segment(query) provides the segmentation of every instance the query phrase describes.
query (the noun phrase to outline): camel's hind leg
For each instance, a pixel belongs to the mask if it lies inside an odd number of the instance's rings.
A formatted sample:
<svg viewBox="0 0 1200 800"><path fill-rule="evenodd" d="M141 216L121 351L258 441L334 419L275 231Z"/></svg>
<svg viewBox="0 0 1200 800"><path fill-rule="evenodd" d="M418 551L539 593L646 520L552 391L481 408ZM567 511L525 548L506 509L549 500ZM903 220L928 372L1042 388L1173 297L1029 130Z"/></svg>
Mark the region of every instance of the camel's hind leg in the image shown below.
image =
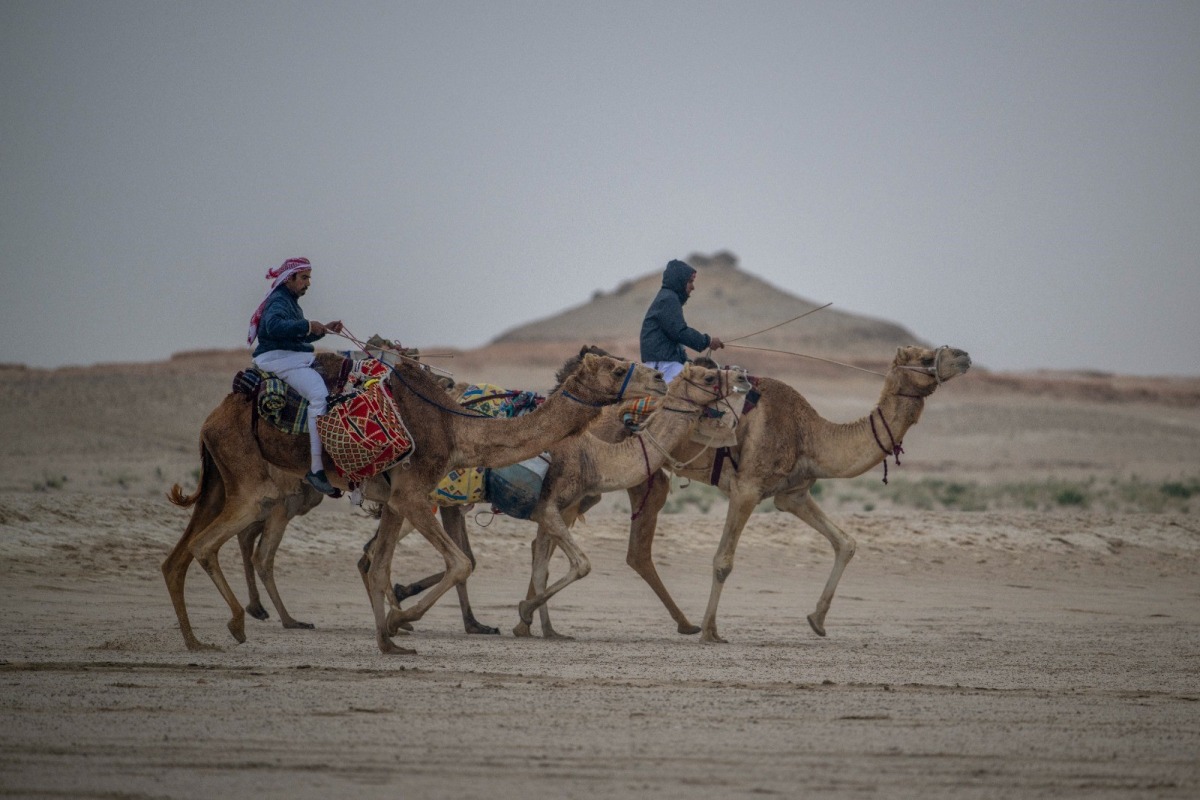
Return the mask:
<svg viewBox="0 0 1200 800"><path fill-rule="evenodd" d="M788 511L815 529L827 538L833 547L835 557L832 569L817 604L816 610L807 617L811 627L820 636L824 637L826 633L824 625L825 619L841 576L845 568L856 552L856 541L830 521L806 490L780 495L775 498L775 504L780 510Z"/></svg>
<svg viewBox="0 0 1200 800"><path fill-rule="evenodd" d="M229 497L212 523L202 528L190 526L161 566L188 650L211 649L195 637L189 622L184 594L185 575L191 560L195 559L208 574L230 608L231 618L227 628L239 643L245 641L244 623L245 613L221 571L217 557L218 550L225 542L253 523L260 515L258 498L242 496Z"/></svg>
<svg viewBox="0 0 1200 800"><path fill-rule="evenodd" d="M660 471L654 478L650 487L645 483L628 490L631 508L639 510L631 525L627 556L627 564L636 571L657 595L676 623L678 632L682 634L698 634L702 628L691 623L674 601L658 574L653 560L652 549L658 514L666 502L670 490L669 478Z"/></svg>
<svg viewBox="0 0 1200 800"><path fill-rule="evenodd" d="M264 528L264 523L257 522L237 534L239 546L248 592L248 600L245 609L248 614L258 620L265 620L269 619L269 614L262 604L255 573L254 557L255 547L259 544Z"/></svg>
<svg viewBox="0 0 1200 800"><path fill-rule="evenodd" d="M262 581L285 629L314 629L314 624L296 620L287 611L276 584L274 570L274 560L287 526L293 515L283 502L272 508L265 522L260 526L262 534L252 555L253 567ZM254 616L254 610L248 605L246 610ZM266 619L266 612L263 608L263 616L257 618ZM299 513L304 513L310 509L306 508ZM258 609L262 608L259 602Z"/></svg>
<svg viewBox="0 0 1200 800"><path fill-rule="evenodd" d="M702 623L701 640L705 642L726 642L718 635L716 617L720 596L725 582L732 570L736 548L741 534L750 515L762 496L754 491L743 490L739 491L735 482L729 494L729 504L722 537L713 561L713 580L708 603Z"/></svg>

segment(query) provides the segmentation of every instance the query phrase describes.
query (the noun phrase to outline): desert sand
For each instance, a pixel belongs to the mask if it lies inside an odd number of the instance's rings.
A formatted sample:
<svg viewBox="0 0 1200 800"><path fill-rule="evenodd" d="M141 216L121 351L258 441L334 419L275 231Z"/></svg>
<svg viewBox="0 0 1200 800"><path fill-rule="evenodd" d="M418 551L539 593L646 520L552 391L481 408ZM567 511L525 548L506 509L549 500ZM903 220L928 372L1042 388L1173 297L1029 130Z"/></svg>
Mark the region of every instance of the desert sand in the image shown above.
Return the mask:
<svg viewBox="0 0 1200 800"><path fill-rule="evenodd" d="M721 646L680 635L657 599L624 562L629 505L612 496L577 529L594 571L551 603L556 627L574 640L514 639L515 607L528 581L530 524L476 510L469 527L480 565L469 582L475 613L503 635L467 636L452 591L400 643L419 653L385 657L376 650L369 607L354 565L375 521L342 499L293 522L276 562L279 585L290 611L316 629L284 630L277 620L247 620L247 642L238 646L226 631L227 609L204 572L193 565L186 592L196 633L221 651L186 651L158 567L189 519L163 497L172 482L194 486L198 425L225 393L244 356L208 352L160 363L51 370L0 367L0 635L6 646L0 661L0 795L12 797L402 797L406 798L647 797L1200 797L1200 494L1189 496L1200 470L1200 381L1089 375L969 375L940 389L905 442L906 454L884 488L881 469L822 495L825 508L859 542L820 639L805 624L833 561L828 544L800 522L766 511L751 517L720 606ZM724 509L719 501L662 516L655 551L663 579L693 623L703 616ZM1100 498L1062 503L990 499L983 509L891 503L888 494L923 479L982 486L1049 485L1178 487L1170 504L1145 509ZM877 379L811 368L787 376L829 419L848 420L867 413L878 391ZM465 355L453 365L461 378L543 388L565 349L551 347L503 361L498 352ZM439 568L431 548L410 536L396 554L395 575L408 582ZM239 596L245 596L236 544L222 550L222 564Z"/></svg>

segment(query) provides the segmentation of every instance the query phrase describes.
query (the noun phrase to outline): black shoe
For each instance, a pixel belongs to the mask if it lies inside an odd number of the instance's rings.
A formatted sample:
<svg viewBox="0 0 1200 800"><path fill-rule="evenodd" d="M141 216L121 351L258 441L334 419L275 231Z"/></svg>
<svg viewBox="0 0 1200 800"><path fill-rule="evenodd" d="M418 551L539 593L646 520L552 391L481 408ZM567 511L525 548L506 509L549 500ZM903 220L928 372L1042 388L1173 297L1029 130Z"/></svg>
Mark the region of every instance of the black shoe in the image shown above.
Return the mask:
<svg viewBox="0 0 1200 800"><path fill-rule="evenodd" d="M328 481L326 473L322 470L317 472L310 472L306 474L305 479L308 484L312 486L323 494L332 497L339 497L342 493Z"/></svg>

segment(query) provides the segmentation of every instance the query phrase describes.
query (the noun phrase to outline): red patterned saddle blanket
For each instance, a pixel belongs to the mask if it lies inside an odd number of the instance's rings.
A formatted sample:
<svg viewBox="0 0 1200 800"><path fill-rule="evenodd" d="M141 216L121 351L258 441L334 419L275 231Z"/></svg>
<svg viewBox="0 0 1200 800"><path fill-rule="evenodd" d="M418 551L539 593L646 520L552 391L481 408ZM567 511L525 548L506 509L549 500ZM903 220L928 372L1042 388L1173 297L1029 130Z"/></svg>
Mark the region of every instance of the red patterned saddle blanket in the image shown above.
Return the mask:
<svg viewBox="0 0 1200 800"><path fill-rule="evenodd" d="M356 394L335 398L324 415L317 418L317 427L325 450L330 456L338 472L349 481L359 483L394 466L409 457L416 450L412 436L401 417L385 381L369 382L366 388Z"/></svg>

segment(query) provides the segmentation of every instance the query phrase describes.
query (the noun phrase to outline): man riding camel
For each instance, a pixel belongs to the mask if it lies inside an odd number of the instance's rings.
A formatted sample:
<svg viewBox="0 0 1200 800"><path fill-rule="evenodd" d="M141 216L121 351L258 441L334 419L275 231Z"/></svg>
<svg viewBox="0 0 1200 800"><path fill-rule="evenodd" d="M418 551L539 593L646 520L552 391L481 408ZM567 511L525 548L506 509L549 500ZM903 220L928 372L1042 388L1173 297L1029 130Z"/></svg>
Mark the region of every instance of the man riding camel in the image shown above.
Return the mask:
<svg viewBox="0 0 1200 800"><path fill-rule="evenodd" d="M248 332L248 345L257 338L259 343L253 352L253 361L258 368L275 374L308 400L307 421L310 443L311 467L304 479L323 494L333 496L338 492L330 483L323 469L323 452L315 419L325 413L327 393L325 382L317 371L310 367L316 357L312 343L328 333L340 333L344 327L340 320L327 323L305 320L297 299L304 295L310 286L312 265L307 258L294 258L267 272L266 279L273 280L272 287L253 315Z"/></svg>
<svg viewBox="0 0 1200 800"><path fill-rule="evenodd" d="M704 334L688 326L684 318L682 308L695 288L696 270L684 261L672 260L667 265L663 274L662 286L646 312L640 334L640 359L644 364L660 371L668 383L681 372L686 361L685 346L697 351L722 349L725 345L718 337Z"/></svg>

